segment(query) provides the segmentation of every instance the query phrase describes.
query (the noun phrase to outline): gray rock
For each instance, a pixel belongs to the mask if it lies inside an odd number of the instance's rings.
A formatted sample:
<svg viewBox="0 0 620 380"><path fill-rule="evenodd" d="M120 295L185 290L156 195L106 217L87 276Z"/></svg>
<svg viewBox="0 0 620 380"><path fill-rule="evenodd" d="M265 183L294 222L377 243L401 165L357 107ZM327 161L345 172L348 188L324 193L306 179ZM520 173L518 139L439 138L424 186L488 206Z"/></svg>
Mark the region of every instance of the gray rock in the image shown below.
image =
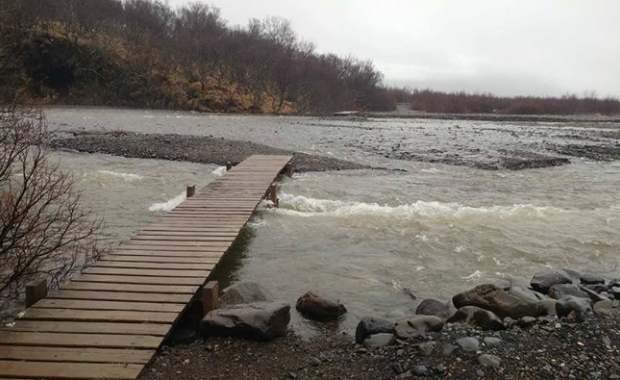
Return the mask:
<svg viewBox="0 0 620 380"><path fill-rule="evenodd" d="M563 270L547 270L536 273L530 283L530 285L533 289L542 293L547 294L548 290L554 285L561 284L569 284L573 282L573 280L570 275Z"/></svg>
<svg viewBox="0 0 620 380"><path fill-rule="evenodd" d="M491 347L499 345L503 341L499 338L495 337L485 337L483 340L486 346Z"/></svg>
<svg viewBox="0 0 620 380"><path fill-rule="evenodd" d="M393 334L385 333L375 334L371 335L363 341L363 346L369 349L374 349L383 347L391 345L396 342L396 338Z"/></svg>
<svg viewBox="0 0 620 380"><path fill-rule="evenodd" d="M285 303L275 302L254 302L254 303L239 305L232 305L227 308L212 310L204 317L201 323L201 331L203 335L209 336L213 335L237 337L247 339L263 341L267 341L284 334L290 319L290 305Z"/></svg>
<svg viewBox="0 0 620 380"><path fill-rule="evenodd" d="M580 298L572 296L567 296L557 301L556 306L556 310L558 317L567 317L573 311L578 321L584 321L588 313L592 311L591 302L588 298Z"/></svg>
<svg viewBox="0 0 620 380"><path fill-rule="evenodd" d="M584 285L584 287L590 290L600 294L601 293L606 292L608 291L608 287L603 284L591 284L587 285Z"/></svg>
<svg viewBox="0 0 620 380"><path fill-rule="evenodd" d="M217 302L221 305L229 305L244 304L263 301L274 301L274 298L272 294L259 284L254 282L239 282L225 289L221 297Z"/></svg>
<svg viewBox="0 0 620 380"><path fill-rule="evenodd" d="M526 317L522 317L519 321L519 325L523 327L528 327L532 325L537 322L537 318L532 317L528 316L524 316Z"/></svg>
<svg viewBox="0 0 620 380"><path fill-rule="evenodd" d="M437 342L431 341L429 342L425 342L418 345L418 349L420 353L424 356L430 356L435 348L437 344Z"/></svg>
<svg viewBox="0 0 620 380"><path fill-rule="evenodd" d="M413 368L413 373L417 376L426 376L428 373L429 372L427 367L423 365L418 365Z"/></svg>
<svg viewBox="0 0 620 380"><path fill-rule="evenodd" d="M435 299L424 299L418 306L416 310L415 314L420 315L431 315L440 317L446 319L450 317L454 312L451 302L444 303Z"/></svg>
<svg viewBox="0 0 620 380"><path fill-rule="evenodd" d="M374 334L385 333L394 333L394 323L390 321L384 319L373 317L364 317L358 324L356 330L355 337L356 343L360 344L369 336Z"/></svg>
<svg viewBox="0 0 620 380"><path fill-rule="evenodd" d="M397 337L403 339L408 339L422 334L429 331L435 332L441 330L444 325L443 319L435 316L415 316L413 317L407 318L396 322L395 327L395 332Z"/></svg>
<svg viewBox="0 0 620 380"><path fill-rule="evenodd" d="M457 311L451 318L446 321L449 323L462 323L475 324L485 330L493 330L497 331L505 329L505 325L501 319L491 311L485 310L475 306L466 306L457 310Z"/></svg>
<svg viewBox="0 0 620 380"><path fill-rule="evenodd" d="M594 303L593 307L593 311L598 315L610 315L612 311L613 304L611 300L602 300L595 303Z"/></svg>
<svg viewBox="0 0 620 380"><path fill-rule="evenodd" d="M604 284L606 280L602 277L595 275L586 273L581 276L580 279L581 284L587 285L600 284Z"/></svg>
<svg viewBox="0 0 620 380"><path fill-rule="evenodd" d="M546 316L555 316L557 315L556 310L556 306L557 300L548 298L539 302L539 306L543 311L543 315Z"/></svg>
<svg viewBox="0 0 620 380"><path fill-rule="evenodd" d="M456 342L460 347L463 350L467 352L475 351L479 349L479 347L480 343L479 343L478 339L471 337L464 337L466 338L461 338L456 340Z"/></svg>
<svg viewBox="0 0 620 380"><path fill-rule="evenodd" d="M592 302L596 302L604 300L609 300L609 299L605 292L598 293L582 285L579 285L579 289L589 297L592 301ZM597 285L600 286L602 285Z"/></svg>
<svg viewBox="0 0 620 380"><path fill-rule="evenodd" d="M518 318L525 316L540 316L543 312L537 303L529 301L510 295L500 288L492 284L478 285L473 289L453 296L453 304L458 308L466 306L476 306L491 311L501 318L507 317Z"/></svg>
<svg viewBox="0 0 620 380"><path fill-rule="evenodd" d="M483 367L499 368L501 362L500 358L494 355L487 354L483 354L478 357L478 361L480 365L485 366Z"/></svg>
<svg viewBox="0 0 620 380"><path fill-rule="evenodd" d="M347 312L345 306L339 302L321 297L311 292L307 292L297 300L296 309L305 316L311 319L320 320L334 320L339 318L339 317Z"/></svg>
<svg viewBox="0 0 620 380"><path fill-rule="evenodd" d="M576 270L575 270L568 268L562 268L561 270L567 274L573 281L579 283L582 273Z"/></svg>
<svg viewBox="0 0 620 380"><path fill-rule="evenodd" d="M453 345L446 343L442 348L442 355L445 356L450 356L454 351L457 347Z"/></svg>
<svg viewBox="0 0 620 380"><path fill-rule="evenodd" d="M544 294L522 287L518 286L514 286L507 289L506 292L511 295L529 301L533 302L537 302L546 298Z"/></svg>
<svg viewBox="0 0 620 380"><path fill-rule="evenodd" d="M589 298L589 295L580 289L577 285L571 284L557 284L550 287L548 293L549 297L557 300L562 298L566 296L572 296L582 298Z"/></svg>

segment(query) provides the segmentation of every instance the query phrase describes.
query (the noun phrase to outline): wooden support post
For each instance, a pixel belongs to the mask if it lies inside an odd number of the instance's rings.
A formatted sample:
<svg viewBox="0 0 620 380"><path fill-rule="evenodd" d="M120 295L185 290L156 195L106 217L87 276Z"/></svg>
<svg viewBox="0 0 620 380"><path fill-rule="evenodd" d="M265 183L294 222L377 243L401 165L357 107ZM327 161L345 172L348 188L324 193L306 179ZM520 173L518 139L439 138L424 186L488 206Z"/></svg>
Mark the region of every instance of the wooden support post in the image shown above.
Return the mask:
<svg viewBox="0 0 620 380"><path fill-rule="evenodd" d="M233 166L231 162L227 162L226 165L226 169L227 171L231 170Z"/></svg>
<svg viewBox="0 0 620 380"><path fill-rule="evenodd" d="M273 203L274 207L278 207L279 206L278 193L278 186L276 183L272 183L269 188L269 200Z"/></svg>
<svg viewBox="0 0 620 380"><path fill-rule="evenodd" d="M289 177L293 177L294 171L294 166L291 161L286 166L286 175Z"/></svg>
<svg viewBox="0 0 620 380"><path fill-rule="evenodd" d="M190 198L195 194L196 186L194 185L190 186L187 186L186 191L186 198Z"/></svg>
<svg viewBox="0 0 620 380"><path fill-rule="evenodd" d="M219 285L218 281L210 281L203 286L202 293L202 311L204 316L210 311L215 309L216 307L219 296Z"/></svg>
<svg viewBox="0 0 620 380"><path fill-rule="evenodd" d="M41 299L47 296L47 283L45 279L40 281L31 283L26 285L25 292L25 306L29 307L31 306Z"/></svg>

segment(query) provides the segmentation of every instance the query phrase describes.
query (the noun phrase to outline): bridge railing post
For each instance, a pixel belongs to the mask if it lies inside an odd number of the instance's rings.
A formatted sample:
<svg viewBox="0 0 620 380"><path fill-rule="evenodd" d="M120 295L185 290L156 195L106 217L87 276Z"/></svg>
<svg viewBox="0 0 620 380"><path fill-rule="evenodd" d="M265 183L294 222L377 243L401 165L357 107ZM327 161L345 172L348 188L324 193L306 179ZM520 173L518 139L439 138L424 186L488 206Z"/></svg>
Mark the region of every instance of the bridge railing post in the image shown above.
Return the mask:
<svg viewBox="0 0 620 380"><path fill-rule="evenodd" d="M278 186L276 183L272 183L269 188L268 196L270 201L272 202L275 207L279 207L278 190Z"/></svg>
<svg viewBox="0 0 620 380"><path fill-rule="evenodd" d="M47 296L48 289L46 280L39 280L41 281L34 282L26 285L25 290L25 304L26 308L31 306L43 298Z"/></svg>
<svg viewBox="0 0 620 380"><path fill-rule="evenodd" d="M216 309L217 303L219 296L219 285L218 281L210 281L203 286L202 293L202 309L203 317L210 311Z"/></svg>
<svg viewBox="0 0 620 380"><path fill-rule="evenodd" d="M196 186L194 185L190 186L187 186L186 191L186 198L190 198L195 194Z"/></svg>

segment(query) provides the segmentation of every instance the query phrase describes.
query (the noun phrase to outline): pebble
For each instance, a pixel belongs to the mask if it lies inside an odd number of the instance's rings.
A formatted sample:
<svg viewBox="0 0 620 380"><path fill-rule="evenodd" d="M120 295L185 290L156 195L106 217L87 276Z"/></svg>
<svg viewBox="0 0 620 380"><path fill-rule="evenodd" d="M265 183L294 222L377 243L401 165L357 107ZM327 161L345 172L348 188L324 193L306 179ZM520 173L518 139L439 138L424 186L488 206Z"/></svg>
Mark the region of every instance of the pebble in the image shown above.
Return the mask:
<svg viewBox="0 0 620 380"><path fill-rule="evenodd" d="M499 368L500 364L500 358L494 355L487 354L483 354L478 357L478 361L482 366L486 367Z"/></svg>
<svg viewBox="0 0 620 380"><path fill-rule="evenodd" d="M426 366L422 365L417 365L419 366L414 367L413 372L415 375L420 376L426 376L428 373L428 369Z"/></svg>
<svg viewBox="0 0 620 380"><path fill-rule="evenodd" d="M456 342L463 350L467 352L474 351L478 350L479 346L479 342L478 339L471 337L467 337L465 338L461 338L456 341Z"/></svg>
<svg viewBox="0 0 620 380"><path fill-rule="evenodd" d="M314 366L319 366L323 363L322 362L319 358L313 357L310 359L310 363Z"/></svg>
<svg viewBox="0 0 620 380"><path fill-rule="evenodd" d="M485 337L483 340L486 346L490 347L498 345L503 341L499 338L493 337Z"/></svg>
<svg viewBox="0 0 620 380"><path fill-rule="evenodd" d="M438 364L435 368L437 372L442 373L445 371L445 366L442 364Z"/></svg>

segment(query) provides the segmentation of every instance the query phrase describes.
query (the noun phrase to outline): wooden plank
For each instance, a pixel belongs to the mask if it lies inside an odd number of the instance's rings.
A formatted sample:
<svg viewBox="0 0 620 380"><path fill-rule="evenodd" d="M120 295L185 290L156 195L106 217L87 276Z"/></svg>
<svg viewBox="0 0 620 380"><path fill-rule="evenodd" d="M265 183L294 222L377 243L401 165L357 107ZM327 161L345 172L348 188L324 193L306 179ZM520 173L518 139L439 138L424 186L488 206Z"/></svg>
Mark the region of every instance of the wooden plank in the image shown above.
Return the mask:
<svg viewBox="0 0 620 380"><path fill-rule="evenodd" d="M46 309L32 308L27 310L21 319L26 320L68 321L112 322L134 322L157 323L173 323L176 319L179 313L155 312L95 310L52 309Z"/></svg>
<svg viewBox="0 0 620 380"><path fill-rule="evenodd" d="M195 238L199 239L208 238L235 238L239 235L239 230L232 232L208 231L209 230L187 231L178 231L162 230L160 231L142 231L136 236L141 238L145 237L172 238Z"/></svg>
<svg viewBox="0 0 620 380"><path fill-rule="evenodd" d="M190 301L192 295L186 294L178 294L144 293L122 292L92 291L68 290L61 290L52 292L48 296L48 298L55 299L71 299L94 300L121 301L144 302L164 303L185 304Z"/></svg>
<svg viewBox="0 0 620 380"><path fill-rule="evenodd" d="M122 268L145 269L172 269L180 271L187 270L205 270L210 271L214 269L216 263L211 263L207 264L203 263L199 264L181 263L155 263L151 262L111 261L98 261L89 267L109 267Z"/></svg>
<svg viewBox="0 0 620 380"><path fill-rule="evenodd" d="M192 252L209 254L207 253L222 253L228 250L232 244L225 245L221 245L221 243L211 244L207 244L198 246L186 245L182 246L170 245L163 245L159 242L140 242L140 244L136 243L131 243L123 246L123 251L126 255L128 251L155 251L166 252L166 256L173 252ZM201 257L209 257L208 255L198 256ZM180 256L185 256L181 254Z"/></svg>
<svg viewBox="0 0 620 380"><path fill-rule="evenodd" d="M73 281L59 287L62 290L79 290L98 291L121 292L147 293L168 294L188 294L192 295L196 293L198 289L198 285L190 286L151 285L131 284L121 284L97 282L77 282Z"/></svg>
<svg viewBox="0 0 620 380"><path fill-rule="evenodd" d="M133 379L137 378L144 366L141 364L124 364L102 363L71 363L69 366L67 363L49 362L2 361L0 363L0 376L5 377L10 376L24 378L69 379Z"/></svg>
<svg viewBox="0 0 620 380"><path fill-rule="evenodd" d="M137 249L124 249L121 251L114 252L108 256L152 256L188 258L195 258L207 260L217 258L218 260L227 249L217 248L208 248L196 250L195 249L187 250L172 250L168 247L162 247L162 249L143 248Z"/></svg>
<svg viewBox="0 0 620 380"><path fill-rule="evenodd" d="M190 285L201 286L205 281L206 277L164 277L138 276L109 275L91 274L83 274L72 281L76 282L100 282L118 284L129 284L152 285L183 285L187 286Z"/></svg>
<svg viewBox="0 0 620 380"><path fill-rule="evenodd" d="M127 268L105 267L90 267L83 270L82 273L90 274L105 275L143 276L168 277L179 277L177 278L185 277L206 279L209 276L210 270L177 270L173 269L169 270L159 269L141 269Z"/></svg>
<svg viewBox="0 0 620 380"><path fill-rule="evenodd" d="M182 266L182 263L203 265L206 269L212 264L217 264L220 260L219 256L222 254L213 255L209 255L213 257L189 257L169 256L137 255L117 255L111 254L103 257L96 263L102 264L108 261L119 262L139 262L162 263L177 263Z"/></svg>
<svg viewBox="0 0 620 380"><path fill-rule="evenodd" d="M173 313L181 313L185 308L185 304L156 303L150 302L132 302L120 301L71 299L53 299L48 298L38 301L32 308L50 309L65 309L88 310L107 310L130 311L164 312Z"/></svg>
<svg viewBox="0 0 620 380"><path fill-rule="evenodd" d="M155 351L148 349L118 349L94 348L52 347L22 346L0 346L0 360L14 360L58 362L77 362L100 363L117 363L148 364Z"/></svg>
<svg viewBox="0 0 620 380"><path fill-rule="evenodd" d="M106 322L98 322L60 321L22 320L17 320L12 327L1 328L0 330L24 332L30 332L69 333L94 334L101 334L144 335L159 336L164 337L169 331L171 324L147 323L142 322L134 323Z"/></svg>
<svg viewBox="0 0 620 380"><path fill-rule="evenodd" d="M149 235L140 234L135 236L130 240L138 242L141 241L158 241L181 242L230 242L234 241L236 236L198 236L196 235L190 236L161 234Z"/></svg>
<svg viewBox="0 0 620 380"><path fill-rule="evenodd" d="M36 346L59 347L74 347L127 348L157 349L162 341L162 337L143 335L101 334L53 333L46 333L40 332L34 333L26 332L4 331L0 335L0 344L5 345Z"/></svg>
<svg viewBox="0 0 620 380"><path fill-rule="evenodd" d="M156 247L169 246L182 249L191 248L219 247L227 248L232 243L233 239L232 238L225 241L178 241L170 240L172 241L165 240L161 241L157 240L149 240L131 241L124 245L122 249L127 249L128 247L141 246L147 246L151 245Z"/></svg>

